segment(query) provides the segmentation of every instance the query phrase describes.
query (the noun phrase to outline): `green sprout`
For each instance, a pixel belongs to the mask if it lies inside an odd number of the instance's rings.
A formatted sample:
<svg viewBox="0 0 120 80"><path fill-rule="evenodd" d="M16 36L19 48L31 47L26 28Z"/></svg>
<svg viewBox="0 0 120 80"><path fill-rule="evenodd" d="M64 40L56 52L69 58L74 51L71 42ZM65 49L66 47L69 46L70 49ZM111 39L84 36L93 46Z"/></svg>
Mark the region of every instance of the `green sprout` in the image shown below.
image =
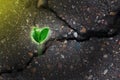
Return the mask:
<svg viewBox="0 0 120 80"><path fill-rule="evenodd" d="M33 27L31 33L31 37L33 42L35 42L38 46L38 54L41 54L43 46L43 42L44 43L48 40L50 33L50 28L48 27L39 28L37 27Z"/></svg>

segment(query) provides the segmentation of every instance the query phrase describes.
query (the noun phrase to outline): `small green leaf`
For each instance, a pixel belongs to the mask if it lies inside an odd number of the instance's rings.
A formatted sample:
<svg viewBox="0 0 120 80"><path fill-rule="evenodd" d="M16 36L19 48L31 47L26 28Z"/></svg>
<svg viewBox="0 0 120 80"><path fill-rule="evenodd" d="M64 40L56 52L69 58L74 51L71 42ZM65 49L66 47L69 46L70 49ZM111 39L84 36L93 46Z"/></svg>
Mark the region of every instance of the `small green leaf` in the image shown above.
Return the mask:
<svg viewBox="0 0 120 80"><path fill-rule="evenodd" d="M36 28L33 29L33 34L32 35L33 39L37 42L39 42L40 29Z"/></svg>
<svg viewBox="0 0 120 80"><path fill-rule="evenodd" d="M40 28L34 27L32 30L31 34L32 40L38 44L43 44L46 40L48 37L50 33L50 31L49 27Z"/></svg>
<svg viewBox="0 0 120 80"><path fill-rule="evenodd" d="M48 37L49 33L49 28L47 27L43 28L42 29L39 36L39 40L40 44L44 43Z"/></svg>

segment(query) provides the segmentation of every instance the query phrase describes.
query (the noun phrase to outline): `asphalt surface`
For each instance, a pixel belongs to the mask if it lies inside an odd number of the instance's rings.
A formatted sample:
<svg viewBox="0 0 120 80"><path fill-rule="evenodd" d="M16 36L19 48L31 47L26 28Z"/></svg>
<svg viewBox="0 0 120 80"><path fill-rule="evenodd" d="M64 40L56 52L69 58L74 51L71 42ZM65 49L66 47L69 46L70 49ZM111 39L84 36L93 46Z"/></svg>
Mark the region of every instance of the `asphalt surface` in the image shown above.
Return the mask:
<svg viewBox="0 0 120 80"><path fill-rule="evenodd" d="M15 21L8 19L15 15L9 15L4 19L5 23L1 23L0 26L2 26L0 32L0 80L120 80L120 33L119 35L120 29L120 13L119 9L120 1L118 0L48 0L48 4L46 4L38 8L37 7L37 0L33 1L26 0L28 1L24 4L22 4L22 11L19 15L15 16L19 19ZM37 45L32 42L30 37L30 33L32 26L38 26L40 27L49 26L52 32L50 37L48 41L44 45L43 51L43 55L39 56L37 54ZM19 13L19 9L15 9L18 13ZM10 12L14 14L14 10Z"/></svg>

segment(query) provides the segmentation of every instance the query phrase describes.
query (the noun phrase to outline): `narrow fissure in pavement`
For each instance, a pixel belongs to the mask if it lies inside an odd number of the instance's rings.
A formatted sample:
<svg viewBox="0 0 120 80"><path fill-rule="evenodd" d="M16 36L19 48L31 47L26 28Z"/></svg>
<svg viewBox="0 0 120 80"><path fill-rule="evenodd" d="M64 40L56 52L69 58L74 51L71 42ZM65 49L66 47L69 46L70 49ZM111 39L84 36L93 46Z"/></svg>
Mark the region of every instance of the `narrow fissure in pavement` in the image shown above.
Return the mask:
<svg viewBox="0 0 120 80"><path fill-rule="evenodd" d="M119 34L120 30L120 26L119 28L120 22L120 12L119 10L115 16L109 16L108 18L112 17L114 21L113 20L113 24L109 25L105 25L107 26L103 29L97 30L87 30L86 33L82 33L75 29L65 20L60 17L57 13L57 12L52 9L53 8L48 7L44 7L42 8L46 9L55 15L60 21L64 22L64 24L74 31L78 33L78 37L77 38L73 37L64 37L59 39L55 39L60 41L67 40L75 40L79 42L87 41L91 38L95 37L96 38L108 38L113 37ZM108 27L111 26L112 26L112 28Z"/></svg>

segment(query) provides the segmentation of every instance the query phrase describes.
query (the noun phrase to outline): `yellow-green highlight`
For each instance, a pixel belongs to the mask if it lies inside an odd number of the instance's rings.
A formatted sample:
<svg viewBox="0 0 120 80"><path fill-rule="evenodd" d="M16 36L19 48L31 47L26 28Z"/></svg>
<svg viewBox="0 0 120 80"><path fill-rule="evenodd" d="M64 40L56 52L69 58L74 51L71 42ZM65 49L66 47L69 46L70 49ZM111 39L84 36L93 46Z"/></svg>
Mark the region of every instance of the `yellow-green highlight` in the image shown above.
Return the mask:
<svg viewBox="0 0 120 80"><path fill-rule="evenodd" d="M16 35L19 36L22 30L23 32L24 28L24 27L21 26L25 26L29 27L29 25L32 25L32 22L27 22L29 21L33 21L30 19L33 19L36 8L34 7L37 5L30 5L32 4L30 3L34 4L32 3L35 2L34 0L0 0L0 41L5 38L9 40ZM16 40L17 40L17 37L13 38ZM30 1L31 1L32 1L31 3Z"/></svg>

